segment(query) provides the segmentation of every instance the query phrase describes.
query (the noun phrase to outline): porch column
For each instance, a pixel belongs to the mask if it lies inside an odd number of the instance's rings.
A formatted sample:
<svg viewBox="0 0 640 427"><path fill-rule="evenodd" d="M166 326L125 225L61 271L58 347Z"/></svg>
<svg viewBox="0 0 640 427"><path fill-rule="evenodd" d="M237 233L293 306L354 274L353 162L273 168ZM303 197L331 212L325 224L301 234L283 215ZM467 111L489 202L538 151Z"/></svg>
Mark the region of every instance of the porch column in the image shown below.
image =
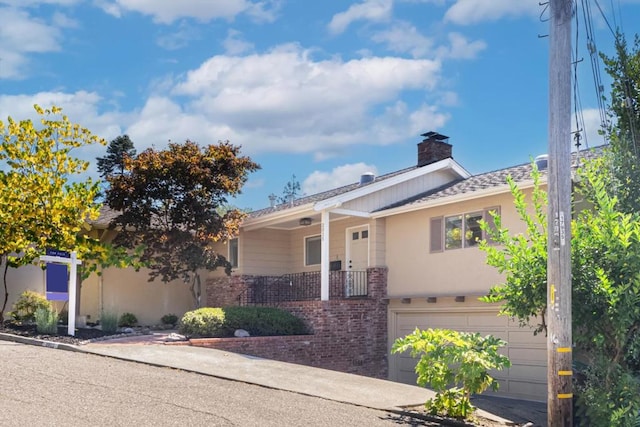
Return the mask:
<svg viewBox="0 0 640 427"><path fill-rule="evenodd" d="M329 301L329 264L330 228L329 226L330 214L328 210L323 210L321 214L321 301Z"/></svg>

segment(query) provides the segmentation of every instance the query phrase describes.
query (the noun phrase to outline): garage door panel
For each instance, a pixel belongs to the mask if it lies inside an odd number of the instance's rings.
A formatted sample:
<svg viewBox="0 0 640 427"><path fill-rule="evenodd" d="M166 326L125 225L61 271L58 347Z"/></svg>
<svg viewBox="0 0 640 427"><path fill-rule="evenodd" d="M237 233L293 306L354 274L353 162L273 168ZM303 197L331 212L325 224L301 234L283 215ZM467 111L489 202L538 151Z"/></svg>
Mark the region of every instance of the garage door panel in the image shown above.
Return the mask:
<svg viewBox="0 0 640 427"><path fill-rule="evenodd" d="M546 341L545 337L540 335L536 336L533 335L533 332L523 328L524 329L514 330L512 328L509 332L508 339L509 343L516 345L520 344L524 344L529 347L536 345L542 347L546 347Z"/></svg>
<svg viewBox="0 0 640 427"><path fill-rule="evenodd" d="M520 328L518 323L502 316L497 316L497 312L447 312L426 310L422 312L390 312L395 320L395 328L393 338L401 337L413 332L417 326L421 329L434 328L445 328L468 332L477 332L484 336L489 334L507 341L508 347L500 349L500 353L508 356L512 363L512 367L506 370L492 372L492 376L501 384L498 395L537 400L546 400L546 340L544 336L534 336L530 328ZM390 368L392 379L414 385L417 377L414 371L416 362L408 353L392 356L390 360Z"/></svg>
<svg viewBox="0 0 640 427"><path fill-rule="evenodd" d="M547 387L546 383L535 381L527 381L509 380L507 386L499 390L497 394L503 394L513 398L521 398L542 401L546 400L547 391Z"/></svg>
<svg viewBox="0 0 640 427"><path fill-rule="evenodd" d="M546 377L546 366L535 365L517 364L513 364L508 370L508 374L510 379L526 380L534 380L544 378Z"/></svg>
<svg viewBox="0 0 640 427"><path fill-rule="evenodd" d="M535 362L542 365L546 366L546 361L547 353L546 349L528 348L514 348L510 347L512 348L508 348L508 356L512 363L523 363L525 364Z"/></svg>

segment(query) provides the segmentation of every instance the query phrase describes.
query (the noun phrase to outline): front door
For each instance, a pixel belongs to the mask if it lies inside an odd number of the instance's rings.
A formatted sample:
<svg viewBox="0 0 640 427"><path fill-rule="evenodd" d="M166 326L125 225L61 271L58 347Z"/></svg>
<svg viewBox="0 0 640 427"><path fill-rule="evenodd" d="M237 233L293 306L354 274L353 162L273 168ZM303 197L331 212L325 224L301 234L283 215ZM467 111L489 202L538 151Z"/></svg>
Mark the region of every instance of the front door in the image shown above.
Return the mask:
<svg viewBox="0 0 640 427"><path fill-rule="evenodd" d="M350 228L346 229L347 251L347 256L345 292L346 296L367 296L367 284L366 271L369 265L369 232L368 225Z"/></svg>

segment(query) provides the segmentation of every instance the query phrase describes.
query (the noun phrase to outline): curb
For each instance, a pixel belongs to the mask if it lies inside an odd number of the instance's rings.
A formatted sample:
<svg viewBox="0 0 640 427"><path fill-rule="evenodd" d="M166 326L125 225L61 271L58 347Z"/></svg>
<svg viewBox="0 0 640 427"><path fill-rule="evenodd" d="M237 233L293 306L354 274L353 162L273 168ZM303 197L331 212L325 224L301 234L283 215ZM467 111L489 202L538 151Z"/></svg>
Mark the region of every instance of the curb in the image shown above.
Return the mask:
<svg viewBox="0 0 640 427"><path fill-rule="evenodd" d="M24 337L16 335L4 333L0 333L0 340L5 341L16 342L18 343L54 349L58 349L75 352L86 353L83 349L71 344L60 343L43 340L32 338Z"/></svg>

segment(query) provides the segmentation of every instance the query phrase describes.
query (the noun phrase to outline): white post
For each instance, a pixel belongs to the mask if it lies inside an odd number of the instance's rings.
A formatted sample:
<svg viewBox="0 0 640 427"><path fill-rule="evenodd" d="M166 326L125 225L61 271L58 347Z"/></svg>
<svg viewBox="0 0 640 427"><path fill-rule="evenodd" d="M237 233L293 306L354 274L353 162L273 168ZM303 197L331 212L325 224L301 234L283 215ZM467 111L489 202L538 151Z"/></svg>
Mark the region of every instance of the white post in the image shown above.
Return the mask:
<svg viewBox="0 0 640 427"><path fill-rule="evenodd" d="M77 280L77 253L72 250L69 271L70 269L69 288L69 298L68 321L68 335L73 336L75 335L76 308Z"/></svg>
<svg viewBox="0 0 640 427"><path fill-rule="evenodd" d="M68 322L68 335L73 336L75 335L76 308L77 282L77 265L82 264L81 260L77 259L77 252L72 251L69 258L58 256L44 255L40 257L40 261L43 262L65 264L69 265L69 272L68 293L69 297Z"/></svg>
<svg viewBox="0 0 640 427"><path fill-rule="evenodd" d="M321 219L321 301L329 301L329 253L330 239L329 237L330 229L329 225L330 217L329 211L323 209Z"/></svg>

